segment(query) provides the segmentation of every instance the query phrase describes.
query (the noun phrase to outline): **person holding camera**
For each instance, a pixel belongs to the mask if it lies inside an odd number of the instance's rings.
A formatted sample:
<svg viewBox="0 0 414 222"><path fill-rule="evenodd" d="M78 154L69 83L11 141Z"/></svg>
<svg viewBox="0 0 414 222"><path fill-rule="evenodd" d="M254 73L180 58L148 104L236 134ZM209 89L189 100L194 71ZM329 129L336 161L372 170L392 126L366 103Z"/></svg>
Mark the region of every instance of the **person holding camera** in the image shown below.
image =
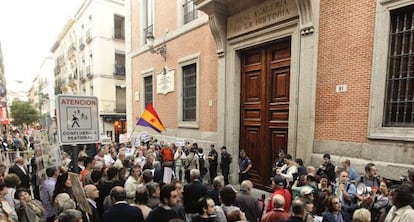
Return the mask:
<svg viewBox="0 0 414 222"><path fill-rule="evenodd" d="M320 176L324 174L326 174L328 177L329 182L335 182L336 176L335 171L335 167L331 162L331 158L330 154L326 153L323 156L323 164L319 166L318 170L317 171L317 175Z"/></svg>
<svg viewBox="0 0 414 222"><path fill-rule="evenodd" d="M175 165L175 176L177 179L183 183L184 183L185 172L185 168L184 168L186 156L185 152L183 151L183 147L179 146L181 147L178 147L174 155Z"/></svg>

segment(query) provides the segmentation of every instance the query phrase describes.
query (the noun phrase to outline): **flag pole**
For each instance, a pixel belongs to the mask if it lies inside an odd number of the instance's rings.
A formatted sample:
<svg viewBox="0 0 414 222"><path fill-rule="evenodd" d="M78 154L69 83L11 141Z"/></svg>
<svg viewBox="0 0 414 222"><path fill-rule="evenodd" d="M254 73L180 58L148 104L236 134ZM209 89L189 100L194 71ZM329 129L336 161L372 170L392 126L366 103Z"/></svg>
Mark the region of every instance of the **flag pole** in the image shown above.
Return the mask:
<svg viewBox="0 0 414 222"><path fill-rule="evenodd" d="M138 125L134 125L134 126L129 136L128 141L131 141L132 134L134 133L137 126Z"/></svg>

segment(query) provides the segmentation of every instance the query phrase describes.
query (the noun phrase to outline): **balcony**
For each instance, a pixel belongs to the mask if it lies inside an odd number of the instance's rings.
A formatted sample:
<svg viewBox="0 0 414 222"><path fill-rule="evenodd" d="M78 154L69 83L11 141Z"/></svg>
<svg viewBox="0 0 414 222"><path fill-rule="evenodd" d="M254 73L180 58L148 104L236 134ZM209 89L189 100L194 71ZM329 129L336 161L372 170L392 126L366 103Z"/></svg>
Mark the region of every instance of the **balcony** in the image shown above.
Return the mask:
<svg viewBox="0 0 414 222"><path fill-rule="evenodd" d="M86 32L86 43L90 43L92 40L91 34L91 30L89 28Z"/></svg>
<svg viewBox="0 0 414 222"><path fill-rule="evenodd" d="M81 39L80 37L79 42L79 49L82 50L84 49L85 45L82 37Z"/></svg>
<svg viewBox="0 0 414 222"><path fill-rule="evenodd" d="M114 39L123 40L125 40L125 36L123 31L121 30L115 30L114 37Z"/></svg>
<svg viewBox="0 0 414 222"><path fill-rule="evenodd" d="M64 60L65 58L63 54L59 56L58 56L57 60L57 64L60 65L64 64Z"/></svg>
<svg viewBox="0 0 414 222"><path fill-rule="evenodd" d="M61 70L59 66L57 66L54 68L54 72L55 76L59 74L60 74Z"/></svg>
<svg viewBox="0 0 414 222"><path fill-rule="evenodd" d="M153 31L153 25L150 25L148 26L144 29L145 36L145 39L154 38Z"/></svg>
<svg viewBox="0 0 414 222"><path fill-rule="evenodd" d="M116 103L116 108L115 106L114 112L119 113L126 113L126 104L124 103Z"/></svg>
<svg viewBox="0 0 414 222"><path fill-rule="evenodd" d="M76 48L74 44L75 43L71 43L68 48L67 51L67 55L68 57L72 57L74 54Z"/></svg>
<svg viewBox="0 0 414 222"><path fill-rule="evenodd" d="M87 67L86 65L85 71L86 75L90 75L91 73L91 69L89 65Z"/></svg>
<svg viewBox="0 0 414 222"><path fill-rule="evenodd" d="M85 71L86 77L90 79L94 78L93 77L93 73L91 72L91 68L89 64L87 67L86 65Z"/></svg>
<svg viewBox="0 0 414 222"><path fill-rule="evenodd" d="M84 72L85 71L81 70L79 72L79 78L82 82L86 81L86 75L85 77Z"/></svg>
<svg viewBox="0 0 414 222"><path fill-rule="evenodd" d="M198 11L197 11L195 6L193 2L194 1L188 1L183 5L184 15L184 24L186 24L192 21L198 17Z"/></svg>
<svg viewBox="0 0 414 222"><path fill-rule="evenodd" d="M123 64L115 64L114 67L114 75L117 76L125 76L125 65Z"/></svg>

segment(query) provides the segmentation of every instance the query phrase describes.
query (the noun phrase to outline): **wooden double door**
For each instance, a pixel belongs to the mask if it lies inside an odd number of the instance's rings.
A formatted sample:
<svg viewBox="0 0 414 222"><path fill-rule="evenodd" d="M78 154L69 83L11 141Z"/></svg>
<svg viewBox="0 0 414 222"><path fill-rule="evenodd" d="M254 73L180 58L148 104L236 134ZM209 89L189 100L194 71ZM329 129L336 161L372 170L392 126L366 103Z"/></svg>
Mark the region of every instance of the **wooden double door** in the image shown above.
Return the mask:
<svg viewBox="0 0 414 222"><path fill-rule="evenodd" d="M270 178L272 175L272 166L280 151L284 151L286 154L288 140L289 97L291 54L291 38L286 38L270 44L247 50L241 52L241 80L240 141L240 149L244 149L252 161L253 166L250 172L251 179L257 188L265 189L270 188L271 183Z"/></svg>

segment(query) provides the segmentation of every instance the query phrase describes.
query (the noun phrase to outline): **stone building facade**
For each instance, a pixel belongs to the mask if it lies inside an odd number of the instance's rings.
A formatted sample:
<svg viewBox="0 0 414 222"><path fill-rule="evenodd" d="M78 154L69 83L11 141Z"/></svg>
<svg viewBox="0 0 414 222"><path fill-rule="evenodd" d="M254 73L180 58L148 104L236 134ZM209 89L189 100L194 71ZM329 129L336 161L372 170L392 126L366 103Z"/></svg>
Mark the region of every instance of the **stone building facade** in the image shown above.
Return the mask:
<svg viewBox="0 0 414 222"><path fill-rule="evenodd" d="M323 153L330 153L335 165L339 165L339 157L348 157L362 174L364 165L369 162L376 162L381 176L397 179L406 173L406 169L413 166L414 147L413 118L413 73L409 68L413 63L410 47L409 37L391 37L401 32L412 33L408 25L413 3L407 0L365 0L361 1L297 0L202 0L188 1L182 0L163 2L147 0L140 2L132 1L127 8L127 28L131 38L127 40L127 73L127 81L129 86L127 112L129 124L128 132L140 133L146 129L132 127L150 99L168 130L161 135L153 135L172 143L177 137L199 142L205 148L210 143L227 146L233 156L237 156L240 148L244 148L254 163L250 176L258 187L268 188L272 162L282 150L304 160L306 164L320 165ZM185 92L189 88L195 90L195 109L190 109ZM194 19L186 23L189 3L198 10ZM232 170L233 182L237 181L237 165L233 164ZM397 63L401 69L391 69L389 60ZM189 75L197 79L190 85L186 82ZM396 31L389 27L401 20ZM395 48L404 48L406 55ZM193 110L187 119L188 110ZM394 75L400 78L386 78ZM393 48L390 42L397 43Z"/></svg>

